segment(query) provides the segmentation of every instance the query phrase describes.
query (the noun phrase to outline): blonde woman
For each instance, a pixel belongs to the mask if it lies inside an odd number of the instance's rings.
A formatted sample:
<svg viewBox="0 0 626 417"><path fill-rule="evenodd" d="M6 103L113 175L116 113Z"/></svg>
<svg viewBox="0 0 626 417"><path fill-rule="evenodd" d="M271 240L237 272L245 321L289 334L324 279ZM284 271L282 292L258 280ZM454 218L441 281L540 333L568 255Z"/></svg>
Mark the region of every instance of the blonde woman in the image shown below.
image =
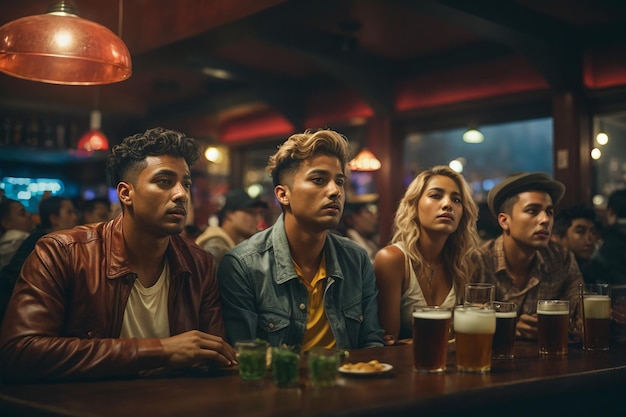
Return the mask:
<svg viewBox="0 0 626 417"><path fill-rule="evenodd" d="M436 166L420 173L409 185L395 215L394 234L391 244L381 249L375 257L374 268L378 290L378 303L380 324L384 328L386 344L394 344L398 340L411 337L412 325L412 311L414 306L433 306L452 307L460 301L464 284L469 280L471 273L471 255L479 243L476 225L478 209L471 196L469 187L462 176L447 166Z"/></svg>

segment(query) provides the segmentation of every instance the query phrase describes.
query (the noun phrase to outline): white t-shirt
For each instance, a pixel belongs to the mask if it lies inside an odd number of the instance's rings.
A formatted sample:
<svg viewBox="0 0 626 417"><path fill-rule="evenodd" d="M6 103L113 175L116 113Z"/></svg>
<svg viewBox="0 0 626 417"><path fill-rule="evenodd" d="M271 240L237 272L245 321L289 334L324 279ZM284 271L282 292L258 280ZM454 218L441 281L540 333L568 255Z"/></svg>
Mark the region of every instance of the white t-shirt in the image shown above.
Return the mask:
<svg viewBox="0 0 626 417"><path fill-rule="evenodd" d="M401 321L400 338L407 337L411 337L412 327L412 315L414 306L427 306L427 303L413 268L409 268L409 281L407 290L401 295ZM440 307L446 307L453 308L456 303L456 293L453 285L452 284L450 291ZM399 243L395 243L394 246L398 247L404 254L406 259L408 256L406 250L403 245Z"/></svg>
<svg viewBox="0 0 626 417"><path fill-rule="evenodd" d="M150 287L145 288L137 278L134 283L125 310L120 338L163 338L170 337L168 306L168 296L170 283L169 270L169 266L166 261L164 267L156 283Z"/></svg>

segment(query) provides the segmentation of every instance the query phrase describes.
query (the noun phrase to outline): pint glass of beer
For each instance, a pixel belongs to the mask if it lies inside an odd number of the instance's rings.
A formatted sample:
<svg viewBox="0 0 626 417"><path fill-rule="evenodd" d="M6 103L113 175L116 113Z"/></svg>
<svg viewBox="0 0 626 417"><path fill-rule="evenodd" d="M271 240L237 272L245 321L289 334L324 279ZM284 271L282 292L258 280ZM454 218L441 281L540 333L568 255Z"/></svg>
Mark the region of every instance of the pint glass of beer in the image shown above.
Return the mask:
<svg viewBox="0 0 626 417"><path fill-rule="evenodd" d="M454 311L454 328L456 339L456 354L457 370L465 372L471 372L484 373L490 371L491 367L493 337L496 327L496 318L494 308L490 305L485 307L463 306L457 306Z"/></svg>
<svg viewBox="0 0 626 417"><path fill-rule="evenodd" d="M537 304L538 332L538 342L540 355L566 355L568 351L569 308L569 301L561 300L538 300Z"/></svg>
<svg viewBox="0 0 626 417"><path fill-rule="evenodd" d="M496 317L496 328L493 340L492 349L492 357L495 359L514 359L514 353L515 336L517 317L517 303L496 301L493 304Z"/></svg>
<svg viewBox="0 0 626 417"><path fill-rule="evenodd" d="M471 283L465 285L464 304L467 306L484 306L489 304L494 301L495 293L495 285L486 283Z"/></svg>
<svg viewBox="0 0 626 417"><path fill-rule="evenodd" d="M610 320L611 301L609 284L581 284L581 288L583 323L583 348L586 350L609 350L610 329L611 325Z"/></svg>
<svg viewBox="0 0 626 417"><path fill-rule="evenodd" d="M426 307L415 307L413 311L413 340L414 370L420 372L444 372L446 367L446 363L448 348L448 338L452 314L451 308L446 308L430 306Z"/></svg>

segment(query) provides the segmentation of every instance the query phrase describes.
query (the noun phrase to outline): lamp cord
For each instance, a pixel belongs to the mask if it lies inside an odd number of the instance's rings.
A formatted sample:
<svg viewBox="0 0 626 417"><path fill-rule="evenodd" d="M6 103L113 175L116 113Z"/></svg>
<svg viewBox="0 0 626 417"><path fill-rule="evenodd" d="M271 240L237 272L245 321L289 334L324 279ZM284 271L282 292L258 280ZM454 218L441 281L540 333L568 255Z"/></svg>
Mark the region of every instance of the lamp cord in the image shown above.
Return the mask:
<svg viewBox="0 0 626 417"><path fill-rule="evenodd" d="M118 7L118 36L121 40L122 36L123 18L123 0L119 0Z"/></svg>

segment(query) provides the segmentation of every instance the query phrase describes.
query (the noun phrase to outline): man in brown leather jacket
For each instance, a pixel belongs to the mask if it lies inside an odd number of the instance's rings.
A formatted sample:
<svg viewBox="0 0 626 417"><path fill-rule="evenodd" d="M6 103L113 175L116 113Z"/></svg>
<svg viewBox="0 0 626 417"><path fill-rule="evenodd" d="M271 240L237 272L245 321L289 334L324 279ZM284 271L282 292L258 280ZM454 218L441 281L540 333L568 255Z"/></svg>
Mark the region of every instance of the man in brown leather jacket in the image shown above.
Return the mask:
<svg viewBox="0 0 626 417"><path fill-rule="evenodd" d="M26 261L12 295L0 333L0 369L3 382L14 382L136 377L153 371L209 365L229 366L235 362L235 350L223 340L224 328L212 258L202 249L180 236L189 208L191 181L190 167L200 155L196 142L175 131L156 128L127 138L112 150L107 163L111 184L116 187L123 213L112 221L79 227L43 236Z"/></svg>

